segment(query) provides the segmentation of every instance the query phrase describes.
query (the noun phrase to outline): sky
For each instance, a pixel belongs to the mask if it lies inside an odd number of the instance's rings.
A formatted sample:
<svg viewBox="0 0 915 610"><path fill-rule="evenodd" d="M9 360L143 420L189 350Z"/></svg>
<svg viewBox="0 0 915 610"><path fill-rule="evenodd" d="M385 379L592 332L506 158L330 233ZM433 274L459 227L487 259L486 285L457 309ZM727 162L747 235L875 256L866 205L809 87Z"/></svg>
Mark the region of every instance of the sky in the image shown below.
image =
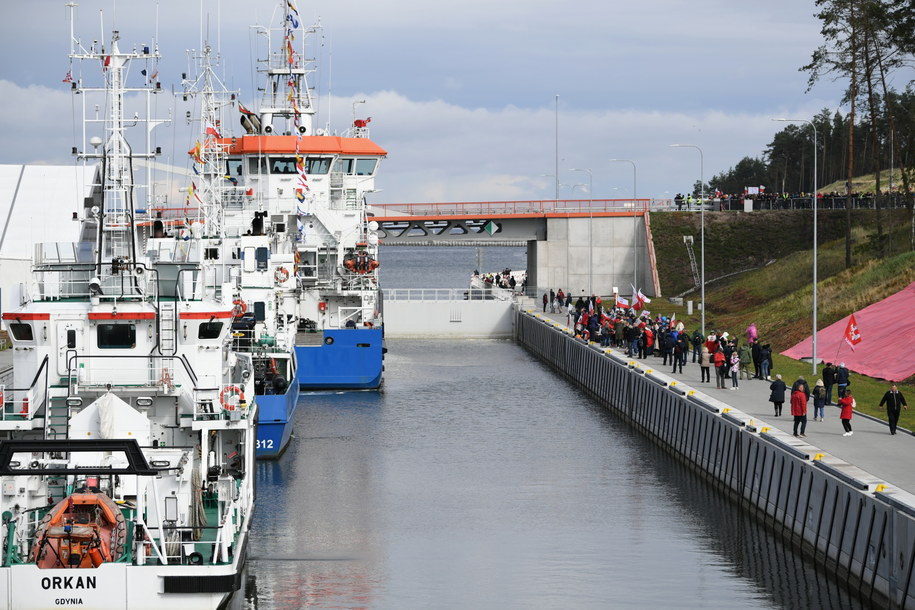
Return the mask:
<svg viewBox="0 0 915 610"><path fill-rule="evenodd" d="M558 166L561 199L627 198L633 195L662 199L688 191L701 174L705 180L734 166L743 156L760 157L775 133L786 125L770 120L776 117L809 119L822 109L839 109L843 86L826 78L807 93L807 74L799 71L821 41L814 0L770 0L765 3L729 0L626 2L615 0L546 1L542 0L442 0L420 3L412 0L311 2L295 0L303 22L323 25L323 45L316 49L320 75L313 82L320 97L318 122L341 132L352 120L354 101L359 117L371 116L371 138L388 151L369 203L404 203L554 199ZM62 0L34 0L5 4L0 32L0 94L5 112L0 113L0 163L72 164L75 128L74 98L63 80L67 73L70 32L67 8ZM81 40L109 39L112 28L121 32L122 49L157 38L162 58L159 77L165 89L180 88L181 72L187 70L187 49L199 49L204 38L220 50L225 83L247 107L256 103L252 24L269 24L277 4L274 0L79 0L75 32ZM157 111L178 118L155 133L165 155L159 161L186 166L187 134L183 108L169 96L157 96ZM676 142L701 148L674 148ZM609 159L631 159L633 165Z"/></svg>

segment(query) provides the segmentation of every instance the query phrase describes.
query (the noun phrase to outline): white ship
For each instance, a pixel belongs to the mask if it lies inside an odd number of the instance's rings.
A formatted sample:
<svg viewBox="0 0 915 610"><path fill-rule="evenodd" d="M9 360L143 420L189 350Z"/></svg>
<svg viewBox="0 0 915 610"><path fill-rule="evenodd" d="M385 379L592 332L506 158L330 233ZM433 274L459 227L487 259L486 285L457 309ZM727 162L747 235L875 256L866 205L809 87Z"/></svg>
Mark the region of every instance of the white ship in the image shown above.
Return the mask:
<svg viewBox="0 0 915 610"><path fill-rule="evenodd" d="M302 26L293 2L284 1L280 27L257 29L265 48L257 69L262 77L262 97L255 112L239 104L245 135L226 140L227 174L239 192L238 206L253 218L240 223L237 229L248 232L254 221L271 244L269 268L280 274L295 286L297 379L303 389L335 388L350 389L377 389L382 382L383 339L381 294L378 283L378 227L366 214L366 196L375 190L374 179L386 151L369 139L369 118L357 119L354 102L353 125L340 136L317 126L313 96L308 79L315 69L309 51L322 28Z"/></svg>
<svg viewBox="0 0 915 610"><path fill-rule="evenodd" d="M294 345L297 321L294 232L284 230L295 223L295 216L271 213L263 198L255 197L249 187L240 184L236 159L228 157L233 141L222 118L226 111L233 111L237 93L226 90L213 69L217 59L208 44L201 53L190 53L197 66L195 80L185 79L185 99L192 98L199 103L194 114L199 122L198 138L189 152L193 172L185 202L188 208L195 207L202 221L203 246L215 270L215 282L224 300L233 304L232 333L234 351L251 356L254 364L254 387L258 408L257 458L279 458L292 436L293 418L299 396L296 355Z"/></svg>
<svg viewBox="0 0 915 610"><path fill-rule="evenodd" d="M87 163L98 163L96 184L79 217L83 228L81 242L37 245L33 275L20 308L2 314L14 346L12 385L0 388L0 452L2 557L0 561L0 608L218 608L240 587L253 508L256 407L252 356L231 349L232 303L214 295L231 293L214 286L215 271L205 251L201 224L153 207L149 191L135 176L134 160L155 157L148 140L146 153L127 143L131 125L147 135L159 121L127 115L128 91L149 96L162 91L156 78L158 51L153 44L122 52L116 31L109 44L72 42L71 59L93 67L104 79L103 87L88 86L78 72L71 85L86 118L84 133L103 127L103 138L93 137L73 152ZM129 75L143 83L130 88L125 80ZM97 115L90 95L102 100Z"/></svg>

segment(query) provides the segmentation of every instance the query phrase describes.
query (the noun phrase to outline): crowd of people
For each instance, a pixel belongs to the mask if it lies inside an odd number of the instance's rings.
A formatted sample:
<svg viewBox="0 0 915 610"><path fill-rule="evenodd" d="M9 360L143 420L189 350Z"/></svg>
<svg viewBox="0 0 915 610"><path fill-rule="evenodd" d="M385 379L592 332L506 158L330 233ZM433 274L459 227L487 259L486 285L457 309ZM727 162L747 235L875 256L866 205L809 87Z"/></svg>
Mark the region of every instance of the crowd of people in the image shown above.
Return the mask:
<svg viewBox="0 0 915 610"><path fill-rule="evenodd" d="M761 340L755 324L751 323L745 330L745 339L714 330L706 336L698 329L689 332L681 321L661 315L655 316L636 307L604 306L600 297L583 295L574 300L570 294L552 289L542 295L543 312L567 314L567 325L578 339L624 350L628 357L640 359L661 358L661 366L671 366L671 373L682 373L687 363L698 364L701 383L711 383L711 371L714 367L717 389L738 390L741 379L769 381L769 401L773 404L775 417L780 417L787 397L793 419L793 436L806 437L808 405L813 398L814 421L824 421L826 405L837 405L840 409L839 417L846 437L852 436L851 417L857 405L850 389L851 375L844 362L837 365L828 362L812 388L802 375L789 388L779 373L772 377L773 363L771 345ZM878 406L887 410L890 434L895 435L901 409L907 409L907 401L894 383Z"/></svg>

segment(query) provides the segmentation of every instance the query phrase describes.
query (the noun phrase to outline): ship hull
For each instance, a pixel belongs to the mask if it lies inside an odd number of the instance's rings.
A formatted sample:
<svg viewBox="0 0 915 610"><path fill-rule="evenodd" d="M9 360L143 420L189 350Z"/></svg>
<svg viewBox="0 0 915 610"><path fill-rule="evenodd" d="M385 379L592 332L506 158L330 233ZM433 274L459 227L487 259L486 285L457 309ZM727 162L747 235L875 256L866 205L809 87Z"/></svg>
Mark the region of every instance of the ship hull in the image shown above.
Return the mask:
<svg viewBox="0 0 915 610"><path fill-rule="evenodd" d="M317 345L295 346L298 364L297 380L302 390L311 390L340 389L345 390L373 390L381 387L382 379L384 350L383 343L383 332L381 328L347 329L325 330L323 342Z"/></svg>
<svg viewBox="0 0 915 610"><path fill-rule="evenodd" d="M285 394L257 395L258 413L256 455L256 459L278 459L287 448L293 429L293 419L299 397L300 391L297 383L289 383Z"/></svg>

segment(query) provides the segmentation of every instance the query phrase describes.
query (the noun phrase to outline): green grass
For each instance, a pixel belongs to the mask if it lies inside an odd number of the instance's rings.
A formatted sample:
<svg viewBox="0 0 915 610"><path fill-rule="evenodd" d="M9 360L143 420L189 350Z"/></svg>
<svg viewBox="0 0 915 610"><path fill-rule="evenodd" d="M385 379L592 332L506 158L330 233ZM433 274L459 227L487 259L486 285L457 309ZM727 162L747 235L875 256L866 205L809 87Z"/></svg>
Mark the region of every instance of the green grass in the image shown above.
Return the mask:
<svg viewBox="0 0 915 610"><path fill-rule="evenodd" d="M742 338L749 323L756 323L761 339L773 345L774 374L779 372L789 385L801 374L812 383L822 376L822 364L813 372L811 363L795 361L778 354L809 336L812 328L812 227L810 211L787 211L746 214L718 213L706 214L706 330L725 331ZM845 269L844 211L820 216L818 258L818 329L822 329L860 309L885 298L915 282L915 252L905 251L911 229L909 211L904 210L883 210L885 226L891 245L889 257L877 259L866 245L875 233L876 214L869 210L853 210L853 267ZM693 286L682 234L695 234L698 260L698 215L676 214L653 214L651 219L662 294L678 294ZM869 378L852 372L852 388L859 411L885 419L885 411L876 407L889 385L888 381ZM701 325L698 309L689 317L685 307L678 307L659 297L651 305L653 313L676 313L690 331ZM914 409L902 412L899 425L915 430L915 376L898 384ZM700 294L696 290L683 297L698 302ZM733 270L743 272L723 278Z"/></svg>

